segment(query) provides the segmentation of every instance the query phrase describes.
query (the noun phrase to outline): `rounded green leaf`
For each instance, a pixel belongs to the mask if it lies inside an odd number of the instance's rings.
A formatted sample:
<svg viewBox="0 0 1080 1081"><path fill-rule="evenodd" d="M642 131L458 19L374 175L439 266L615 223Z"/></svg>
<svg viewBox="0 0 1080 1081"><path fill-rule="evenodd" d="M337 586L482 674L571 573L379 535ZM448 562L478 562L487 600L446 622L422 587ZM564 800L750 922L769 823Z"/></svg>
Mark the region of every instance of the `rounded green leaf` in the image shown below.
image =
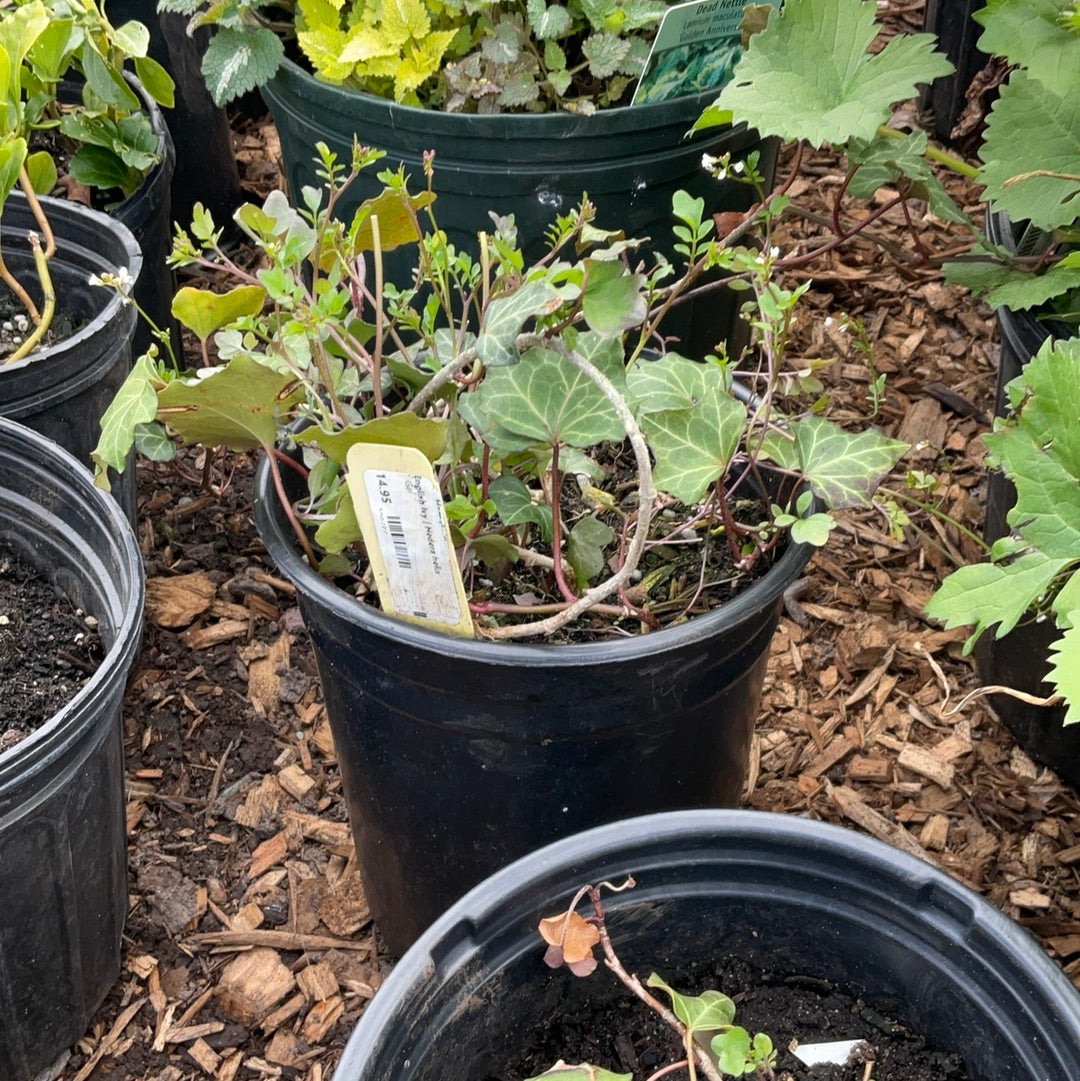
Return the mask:
<svg viewBox="0 0 1080 1081"><path fill-rule="evenodd" d="M194 332L201 342L205 342L211 334L242 317L254 315L261 311L266 295L265 290L261 286L241 285L224 294L215 294L208 291L185 286L178 290L173 299L171 309L172 315L186 327Z"/></svg>

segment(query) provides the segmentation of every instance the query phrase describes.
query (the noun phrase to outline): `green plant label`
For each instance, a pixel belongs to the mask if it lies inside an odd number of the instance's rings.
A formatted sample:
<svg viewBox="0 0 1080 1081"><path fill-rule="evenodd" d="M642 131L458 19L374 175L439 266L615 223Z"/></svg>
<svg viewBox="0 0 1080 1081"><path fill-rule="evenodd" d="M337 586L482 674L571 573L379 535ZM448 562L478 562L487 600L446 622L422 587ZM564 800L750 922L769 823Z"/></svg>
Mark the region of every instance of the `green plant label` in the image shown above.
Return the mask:
<svg viewBox="0 0 1080 1081"><path fill-rule="evenodd" d="M631 105L648 104L719 88L726 84L743 52L742 24L749 0L694 0L688 3L674 5L668 9L653 44L632 100ZM780 8L780 0L759 0L775 9Z"/></svg>

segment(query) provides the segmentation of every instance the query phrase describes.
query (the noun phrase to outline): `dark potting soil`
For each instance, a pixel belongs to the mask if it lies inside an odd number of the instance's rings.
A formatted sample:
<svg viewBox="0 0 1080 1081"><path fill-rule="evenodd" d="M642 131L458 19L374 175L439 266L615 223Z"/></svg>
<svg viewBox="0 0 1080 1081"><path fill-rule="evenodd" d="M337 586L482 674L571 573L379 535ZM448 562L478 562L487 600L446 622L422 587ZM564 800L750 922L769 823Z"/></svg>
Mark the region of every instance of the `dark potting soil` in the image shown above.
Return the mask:
<svg viewBox="0 0 1080 1081"><path fill-rule="evenodd" d="M18 559L7 545L0 545L0 693L4 706L0 726L0 752L9 749L35 731L71 699L96 670L106 653L94 620L63 597L36 571Z"/></svg>
<svg viewBox="0 0 1080 1081"><path fill-rule="evenodd" d="M0 356L0 360L13 353L32 330L32 325L23 306L4 288L0 287ZM36 349L57 344L76 333L81 328L62 312L58 311L54 316L49 328Z"/></svg>
<svg viewBox="0 0 1080 1081"><path fill-rule="evenodd" d="M709 978L697 973L685 980L668 980L679 992L698 993L708 987L724 991L736 1004L735 1022L753 1035L759 1032L769 1035L777 1052L776 1081L945 1081L969 1081L959 1056L930 1048L923 1037L829 983L814 978L772 975L731 957L717 964ZM618 1073L632 1073L635 1081L641 1081L668 1064L685 1058L681 1042L660 1018L630 994L610 1000L605 989L603 1005L550 1022L504 1069L495 1071L484 1081L521 1081L549 1070L560 1059L571 1064L586 1062ZM805 1066L790 1051L791 1046L855 1039L865 1041L844 1065ZM608 981L615 978L601 968L587 979ZM686 1070L671 1073L674 1078L686 1078ZM668 1005L664 992L656 991L658 999Z"/></svg>

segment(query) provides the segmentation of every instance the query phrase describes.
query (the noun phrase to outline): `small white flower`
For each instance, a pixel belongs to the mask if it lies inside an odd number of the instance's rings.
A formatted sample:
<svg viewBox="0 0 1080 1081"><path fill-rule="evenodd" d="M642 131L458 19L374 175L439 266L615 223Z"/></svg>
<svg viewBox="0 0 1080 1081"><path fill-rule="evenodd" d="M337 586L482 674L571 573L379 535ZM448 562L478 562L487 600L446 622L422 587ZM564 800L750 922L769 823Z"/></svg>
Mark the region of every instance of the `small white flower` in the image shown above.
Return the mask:
<svg viewBox="0 0 1080 1081"><path fill-rule="evenodd" d="M703 153L701 159L702 168L711 172L719 165L719 159L707 153Z"/></svg>
<svg viewBox="0 0 1080 1081"><path fill-rule="evenodd" d="M102 287L107 284L103 278L96 273L92 273L88 279L88 283L92 286Z"/></svg>
<svg viewBox="0 0 1080 1081"><path fill-rule="evenodd" d="M744 171L745 166L743 162L739 161L732 164L731 168L734 173L741 175Z"/></svg>
<svg viewBox="0 0 1080 1081"><path fill-rule="evenodd" d="M134 279L126 266L121 266L114 277L116 288L122 293L126 295L130 293L134 283Z"/></svg>
<svg viewBox="0 0 1080 1081"><path fill-rule="evenodd" d="M774 259L778 258L780 254L780 250L778 246L772 246L769 253L771 258Z"/></svg>
<svg viewBox="0 0 1080 1081"><path fill-rule="evenodd" d="M834 322L833 318L831 316L827 316L824 321L824 326L827 328L832 327Z"/></svg>

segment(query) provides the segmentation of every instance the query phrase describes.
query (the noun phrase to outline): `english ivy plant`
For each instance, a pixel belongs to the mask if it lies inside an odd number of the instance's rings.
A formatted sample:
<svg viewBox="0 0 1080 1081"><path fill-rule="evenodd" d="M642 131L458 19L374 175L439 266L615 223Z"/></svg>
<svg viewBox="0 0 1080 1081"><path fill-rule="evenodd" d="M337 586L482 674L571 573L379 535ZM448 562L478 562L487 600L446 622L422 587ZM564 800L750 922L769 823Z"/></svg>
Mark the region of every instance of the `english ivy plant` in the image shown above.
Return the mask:
<svg viewBox="0 0 1080 1081"><path fill-rule="evenodd" d="M1049 683L1066 701L1066 723L1080 722L1080 423L1080 338L1055 342L1050 339L1006 389L1013 416L997 422L993 433L985 437L988 464L1001 469L1016 487L1017 502L1007 516L1013 534L993 544L987 563L959 568L946 578L927 606L927 614L951 627L970 626L973 631L964 648L968 653L979 636L992 628L999 639L1025 620L1050 619L1062 633L1051 648L1052 662Z"/></svg>
<svg viewBox="0 0 1080 1081"><path fill-rule="evenodd" d="M689 617L707 607L710 555L724 554L738 575L766 565L789 536L817 545L827 540L833 508L864 504L907 447L871 429L849 432L828 418L819 382L788 367L785 351L790 321L805 287L786 291L773 278L773 256L757 244L721 245L702 201L679 192L673 206L680 266L639 264L636 240L600 228L589 203L555 221L546 256L528 266L518 249L512 220L500 220L479 241L479 261L449 246L434 217L431 162L427 190L412 194L401 173L381 172L384 190L343 223L333 213L347 187L382 155L358 147L347 169L320 146L326 190L305 189L298 209L277 192L238 211L235 219L265 257L261 270L245 271L219 247L220 230L202 209L174 244L173 265L213 267L236 283L226 294L180 289L173 313L204 342L204 368L186 372L170 357L142 356L106 415L96 456L101 484L107 467L122 469L133 440L158 454L163 427L190 442L264 451L280 493L282 469L304 473L308 492L294 509L298 540L325 574L366 581L360 532L343 477L347 452L357 441L415 446L435 464L478 634L506 638L551 634L584 615L637 632ZM698 287L708 270L745 289L758 350L752 357L691 360L665 348L660 329L669 306ZM418 271L409 289L381 283L381 253L404 245L415 253ZM676 572L677 557L691 547L699 553L693 576ZM300 463L284 452L298 446Z"/></svg>
<svg viewBox="0 0 1080 1081"><path fill-rule="evenodd" d="M286 52L281 38L293 38L318 79L391 98L400 103L468 112L544 111L562 107L584 112L616 103L628 96L647 59L650 42L668 5L662 0L567 0L560 4L482 0L306 0L160 0L159 9L189 16L192 26L212 24L217 30L204 58L203 71L214 100L221 105L267 81L274 74Z"/></svg>
<svg viewBox="0 0 1080 1081"><path fill-rule="evenodd" d="M20 346L5 359L10 362L28 355L47 332L55 302L47 265L56 247L48 223L36 196L51 191L57 183L57 167L47 149L31 149L36 136L56 132L72 151L66 167L71 179L90 188L130 195L158 160L157 141L140 100L123 77L129 60L150 97L167 108L173 105L173 82L163 68L147 54L149 33L143 24L132 20L115 29L96 0L16 0L0 19L0 213L11 191L18 185L29 201L41 232L31 240L44 300L41 311L0 259L0 277L22 304L33 327ZM76 100L62 100L60 90L65 79L81 83Z"/></svg>
<svg viewBox="0 0 1080 1081"><path fill-rule="evenodd" d="M913 97L917 86L949 73L951 66L927 34L895 35L877 54L870 50L877 31L873 5L862 0L786 0L782 11L751 39L729 82L698 124L699 128L742 120L762 133L817 147L827 144L845 153L850 167L841 193L855 200L866 199L881 187L892 187L899 194L891 205L923 200L938 217L968 226L975 241L970 255L946 262L945 280L987 295L991 304L1021 310L1049 305L1055 317L1080 322L1080 22L1069 0L992 0L973 16L984 28L978 47L1015 65L990 114L977 169L930 146L921 131L906 135L886 127L892 103ZM932 168L936 162L983 184L990 207L1037 232L1036 242L1022 244L1019 256L991 245L948 194ZM844 239L865 228L881 214L881 207L854 226L841 225L841 195L833 219L835 233ZM907 258L927 265L930 260L918 254L918 235L912 223L915 253Z"/></svg>
<svg viewBox="0 0 1080 1081"><path fill-rule="evenodd" d="M549 946L543 958L550 968L566 967L573 975L585 978L598 968L593 950L600 945L607 967L630 994L644 1003L680 1038L685 1056L681 1061L661 1064L646 1081L653 1081L674 1071L686 1073L692 1081L703 1075L709 1081L748 1077L756 1081L777 1081L776 1065L777 1057L772 1040L766 1033L751 1034L735 1023L736 1005L730 997L712 988L695 995L680 993L654 972L644 984L624 967L606 931L606 917L602 901L602 889L621 892L636 885L632 878L617 886L605 882L596 887L586 885L577 892L566 911L541 920L538 929L541 937ZM573 1065L560 1061L547 1071L527 1081L632 1081L633 1074L617 1074L588 1063ZM584 897L589 900L593 912L584 918L576 909ZM650 993L650 989L660 989L670 1002L670 1010Z"/></svg>

